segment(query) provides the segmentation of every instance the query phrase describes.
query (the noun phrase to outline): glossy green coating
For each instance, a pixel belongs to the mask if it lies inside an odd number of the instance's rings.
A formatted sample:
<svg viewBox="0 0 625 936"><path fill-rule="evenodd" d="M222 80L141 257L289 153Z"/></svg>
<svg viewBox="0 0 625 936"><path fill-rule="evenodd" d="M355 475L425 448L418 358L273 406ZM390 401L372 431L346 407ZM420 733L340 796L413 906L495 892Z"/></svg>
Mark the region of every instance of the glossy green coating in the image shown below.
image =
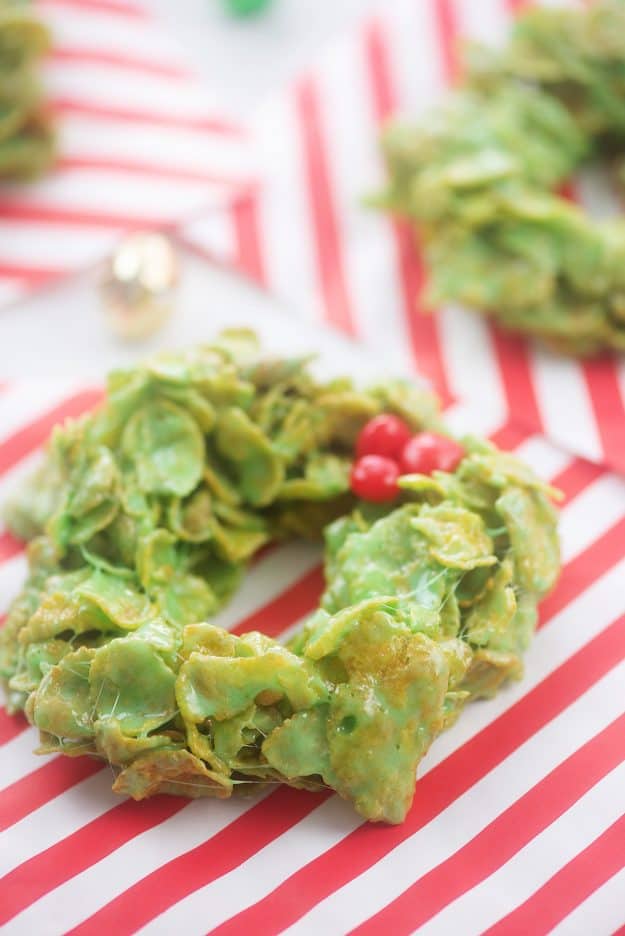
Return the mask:
<svg viewBox="0 0 625 936"><path fill-rule="evenodd" d="M48 167L53 157L54 141L49 118L45 112L36 72L39 60L49 47L50 39L46 29L26 8L26 4L9 0L0 0L0 177L27 178L37 176Z"/></svg>
<svg viewBox="0 0 625 936"><path fill-rule="evenodd" d="M382 141L390 172L390 185L378 203L410 219L418 230L430 271L426 303L433 307L446 302L458 302L497 319L505 327L536 336L557 350L576 355L592 355L604 349L625 350L625 222L619 218L596 222L557 191L583 162L605 156L612 163L625 149L625 103L622 78L625 65L625 1L601 0L583 7L531 8L517 17L503 51L468 46L465 81L439 108L417 126L390 125Z"/></svg>
<svg viewBox="0 0 625 936"><path fill-rule="evenodd" d="M443 430L431 396L398 381L363 392L346 380L317 382L306 362L264 358L250 332L230 332L210 346L150 362L136 370L110 375L108 398L100 410L54 431L44 463L7 512L12 532L29 540L30 574L0 633L0 671L12 710L23 709L41 734L41 753L90 754L109 761L117 774L113 789L139 799L157 793L226 797L250 784L283 782L310 789L333 788L369 820L401 822L413 798L417 765L437 734L453 722L468 700L493 694L503 682L522 673L521 656L535 627L537 601L553 586L559 566L556 518L547 487L517 460L472 437L461 440L467 454L454 473L403 476L398 502L381 506L356 502L348 490L348 478L355 436L372 413L395 411L417 428ZM318 609L287 647L257 632L235 636L207 621L231 594L252 555L264 544L296 533L326 540L326 588Z"/></svg>

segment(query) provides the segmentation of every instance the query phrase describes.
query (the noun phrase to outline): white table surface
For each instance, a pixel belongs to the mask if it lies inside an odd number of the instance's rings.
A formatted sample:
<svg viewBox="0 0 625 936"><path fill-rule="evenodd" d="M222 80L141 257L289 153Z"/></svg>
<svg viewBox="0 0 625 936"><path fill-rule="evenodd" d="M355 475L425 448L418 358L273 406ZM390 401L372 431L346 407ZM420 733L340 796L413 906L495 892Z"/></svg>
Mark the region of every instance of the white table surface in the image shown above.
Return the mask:
<svg viewBox="0 0 625 936"><path fill-rule="evenodd" d="M253 327L269 349L281 354L305 354L319 352L334 365L333 374L342 374L341 360L350 360L350 373L368 383L403 371L401 365L387 354L381 363L339 332L307 324L270 296L243 278L214 266L180 246L182 276L172 315L152 337L136 341L124 341L112 334L103 316L98 287L98 271L93 269L63 281L4 310L0 316L0 379L63 378L91 384L100 383L108 371L116 367L126 367L159 351L177 349L208 341L221 329L229 327Z"/></svg>
<svg viewBox="0 0 625 936"><path fill-rule="evenodd" d="M222 101L224 110L232 115L246 117L265 96L302 70L333 36L340 35L369 10L380 6L380 0L274 0L268 10L255 17L237 19L226 15L220 0L144 0L167 24L172 35L176 36L199 71L204 74Z"/></svg>

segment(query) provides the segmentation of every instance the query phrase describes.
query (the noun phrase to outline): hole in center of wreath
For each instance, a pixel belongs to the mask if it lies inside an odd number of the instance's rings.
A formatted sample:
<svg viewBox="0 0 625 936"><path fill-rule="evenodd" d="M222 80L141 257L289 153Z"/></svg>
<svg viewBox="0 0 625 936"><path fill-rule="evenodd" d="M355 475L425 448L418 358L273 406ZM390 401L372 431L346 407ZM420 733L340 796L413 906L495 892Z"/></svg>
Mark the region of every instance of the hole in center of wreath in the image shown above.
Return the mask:
<svg viewBox="0 0 625 936"><path fill-rule="evenodd" d="M625 159L613 158L609 162L599 161L584 165L566 182L560 187L558 194L568 199L581 202L585 213L595 221L605 221L622 215L624 209L625 193Z"/></svg>

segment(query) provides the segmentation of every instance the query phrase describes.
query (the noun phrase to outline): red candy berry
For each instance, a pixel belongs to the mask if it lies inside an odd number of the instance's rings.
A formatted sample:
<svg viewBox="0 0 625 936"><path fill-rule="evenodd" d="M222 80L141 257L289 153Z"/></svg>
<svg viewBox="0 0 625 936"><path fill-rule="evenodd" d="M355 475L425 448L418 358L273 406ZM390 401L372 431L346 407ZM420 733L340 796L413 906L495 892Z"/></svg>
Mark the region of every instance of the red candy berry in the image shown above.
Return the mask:
<svg viewBox="0 0 625 936"><path fill-rule="evenodd" d="M402 419L392 414L381 414L368 421L359 433L356 444L356 458L371 454L383 456L390 459L399 460L404 447L412 435L410 428Z"/></svg>
<svg viewBox="0 0 625 936"><path fill-rule="evenodd" d="M412 437L404 447L401 457L401 465L402 473L407 474L415 473L429 475L435 470L453 472L457 467L466 454L462 446L450 438L427 432L423 432Z"/></svg>
<svg viewBox="0 0 625 936"><path fill-rule="evenodd" d="M383 502L393 500L399 492L397 482L400 472L397 463L391 459L377 454L367 454L357 460L352 467L350 481L352 492L364 500L375 502Z"/></svg>

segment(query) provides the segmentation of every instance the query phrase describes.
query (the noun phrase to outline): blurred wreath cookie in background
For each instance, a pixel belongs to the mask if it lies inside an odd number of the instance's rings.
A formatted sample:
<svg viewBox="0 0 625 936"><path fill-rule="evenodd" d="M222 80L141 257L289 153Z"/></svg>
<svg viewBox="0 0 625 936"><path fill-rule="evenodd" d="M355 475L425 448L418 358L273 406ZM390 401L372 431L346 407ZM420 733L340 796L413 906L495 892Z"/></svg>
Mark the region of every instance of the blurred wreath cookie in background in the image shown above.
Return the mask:
<svg viewBox="0 0 625 936"><path fill-rule="evenodd" d="M426 299L433 305L456 301L495 318L505 327L536 336L558 351L576 355L590 355L606 349L625 350L625 223L619 218L598 223L558 192L577 167L593 159L611 160L625 151L625 7L623 0L603 0L584 9L532 9L519 18L503 51L474 47L468 49L465 83L419 126L392 126L383 140L392 180L381 204L413 220L423 243L431 279Z"/></svg>
<svg viewBox="0 0 625 936"><path fill-rule="evenodd" d="M46 111L38 70L39 60L49 47L50 39L48 31L33 15L27 4L11 0L0 0L0 178L25 179L35 177L42 173L52 161L54 150L54 136L49 115Z"/></svg>

